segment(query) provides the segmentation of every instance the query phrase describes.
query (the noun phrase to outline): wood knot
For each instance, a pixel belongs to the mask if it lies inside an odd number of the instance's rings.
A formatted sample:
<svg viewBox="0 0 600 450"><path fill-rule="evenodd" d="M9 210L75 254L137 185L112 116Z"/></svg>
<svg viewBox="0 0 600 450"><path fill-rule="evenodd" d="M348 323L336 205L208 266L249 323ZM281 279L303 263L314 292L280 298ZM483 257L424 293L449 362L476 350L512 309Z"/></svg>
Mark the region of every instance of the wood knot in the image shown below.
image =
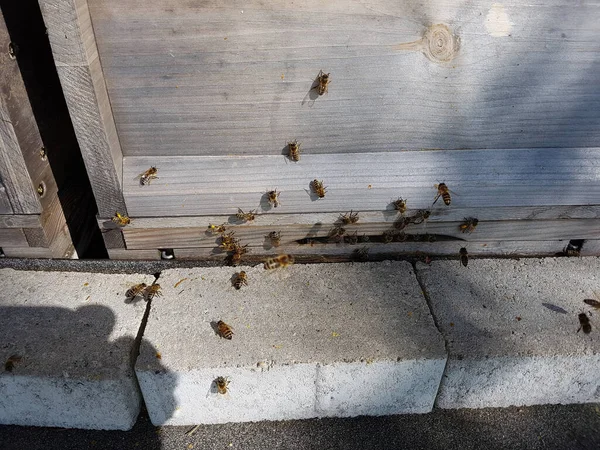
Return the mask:
<svg viewBox="0 0 600 450"><path fill-rule="evenodd" d="M422 42L422 50L427 58L435 62L447 62L452 60L458 52L459 48L459 40L446 25L440 24L435 24L428 28L425 33Z"/></svg>

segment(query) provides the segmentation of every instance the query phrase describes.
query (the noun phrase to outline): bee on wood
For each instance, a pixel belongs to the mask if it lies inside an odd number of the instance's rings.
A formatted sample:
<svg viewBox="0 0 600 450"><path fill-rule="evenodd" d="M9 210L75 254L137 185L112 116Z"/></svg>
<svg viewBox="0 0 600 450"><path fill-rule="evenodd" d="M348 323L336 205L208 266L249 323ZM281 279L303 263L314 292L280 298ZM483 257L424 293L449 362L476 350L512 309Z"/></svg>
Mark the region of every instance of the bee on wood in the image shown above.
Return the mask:
<svg viewBox="0 0 600 450"><path fill-rule="evenodd" d="M359 237L359 242L364 243L366 243L370 241L370 237L368 235L364 234L363 235Z"/></svg>
<svg viewBox="0 0 600 450"><path fill-rule="evenodd" d="M267 191L268 201L275 208L279 206L279 197L280 193L279 191L278 193L276 189L268 192Z"/></svg>
<svg viewBox="0 0 600 450"><path fill-rule="evenodd" d="M239 242L239 240L234 237L234 232L230 232L228 233L222 234L221 239L221 243L220 247L226 251L234 251Z"/></svg>
<svg viewBox="0 0 600 450"><path fill-rule="evenodd" d="M298 140L295 140L291 142L288 142L289 156L289 157L292 161L297 162L300 160L300 144L296 141Z"/></svg>
<svg viewBox="0 0 600 450"><path fill-rule="evenodd" d="M240 271L235 277L233 284L236 290L240 290L243 285L248 286L247 275L245 271Z"/></svg>
<svg viewBox="0 0 600 450"><path fill-rule="evenodd" d="M20 362L21 362L22 358L21 356L15 354L15 355L10 356L5 363L4 367L5 371L9 372L13 372L14 366Z"/></svg>
<svg viewBox="0 0 600 450"><path fill-rule="evenodd" d="M145 288L144 293L144 298L146 301L150 301L156 296L162 296L160 284L153 284Z"/></svg>
<svg viewBox="0 0 600 450"><path fill-rule="evenodd" d="M220 337L225 338L223 339L231 340L234 333L233 332L231 327L227 324L221 320L220 319L217 323L217 331Z"/></svg>
<svg viewBox="0 0 600 450"><path fill-rule="evenodd" d="M342 227L338 225L335 225L328 233L329 242L330 241L337 243L340 243L343 239L346 232L346 230Z"/></svg>
<svg viewBox="0 0 600 450"><path fill-rule="evenodd" d="M212 233L213 234L222 234L226 232L226 229L225 224L218 225L209 224L208 227L208 231Z"/></svg>
<svg viewBox="0 0 600 450"><path fill-rule="evenodd" d="M591 332L592 328L589 318L586 313L580 313L578 316L579 321L580 325L579 329L577 331L578 333L581 329L585 334L589 334Z"/></svg>
<svg viewBox="0 0 600 450"><path fill-rule="evenodd" d="M368 247L361 247L363 248L355 249L352 254L353 259L361 261L364 261L368 259L368 251L369 251Z"/></svg>
<svg viewBox="0 0 600 450"><path fill-rule="evenodd" d="M404 232L402 231L396 234L396 241L401 242L403 242L407 241L408 237L408 235Z"/></svg>
<svg viewBox="0 0 600 450"><path fill-rule="evenodd" d="M312 181L311 186L316 195L320 198L324 198L327 191L326 189L327 189L323 184L323 182L316 179Z"/></svg>
<svg viewBox="0 0 600 450"><path fill-rule="evenodd" d="M157 179L158 179L157 172L158 174L158 169L154 166L150 167L150 168L140 175L139 174L140 179L140 183L142 186L145 185L149 185L152 180Z"/></svg>
<svg viewBox="0 0 600 450"><path fill-rule="evenodd" d="M219 376L214 381L215 384L217 388L218 393L223 395L227 394L228 390L228 386L230 382L227 378Z"/></svg>
<svg viewBox="0 0 600 450"><path fill-rule="evenodd" d="M382 239L384 243L389 243L393 242L394 238L394 234L395 234L393 230L386 230L382 235Z"/></svg>
<svg viewBox="0 0 600 450"><path fill-rule="evenodd" d="M424 222L430 217L431 213L430 211L426 210L419 210L409 219L411 223L416 224L420 224Z"/></svg>
<svg viewBox="0 0 600 450"><path fill-rule="evenodd" d="M426 240L431 243L436 242L437 238L435 234L426 234L425 237Z"/></svg>
<svg viewBox="0 0 600 450"><path fill-rule="evenodd" d="M321 69L318 76L318 84L316 87L317 90L319 95L323 95L324 93L328 93L328 85L330 82L330 73L325 74Z"/></svg>
<svg viewBox="0 0 600 450"><path fill-rule="evenodd" d="M391 203L393 205L395 210L399 212L400 214L404 214L405 213L407 208L406 204L406 200L402 198L399 198Z"/></svg>
<svg viewBox="0 0 600 450"><path fill-rule="evenodd" d="M281 243L281 232L279 231L272 231L266 236L269 240L272 246L275 247L279 247Z"/></svg>
<svg viewBox="0 0 600 450"><path fill-rule="evenodd" d="M405 217L401 217L393 222L393 227L398 230L402 230L411 223L412 219L413 218Z"/></svg>
<svg viewBox="0 0 600 450"><path fill-rule="evenodd" d="M254 210L250 210L249 212L245 213L242 209L238 208L238 212L235 217L239 220L246 221L252 221L254 220L256 215L256 211Z"/></svg>
<svg viewBox="0 0 600 450"><path fill-rule="evenodd" d="M242 256L248 252L248 248L247 250L248 244L241 246L237 243L236 242L233 246L233 252L231 258L231 262L233 266L234 266L238 265L241 261Z"/></svg>
<svg viewBox="0 0 600 450"><path fill-rule="evenodd" d="M568 257L580 257L581 255L581 247L574 246L570 242L565 248L563 251L564 255Z"/></svg>
<svg viewBox="0 0 600 450"><path fill-rule="evenodd" d="M357 244L359 239L357 233L357 231L356 230L353 234L347 235L345 237L345 242L351 245L355 245Z"/></svg>
<svg viewBox="0 0 600 450"><path fill-rule="evenodd" d="M350 212L342 215L341 214L339 219L342 223L346 225L350 224L354 224L358 222L359 218L358 212L354 212L351 210Z"/></svg>
<svg viewBox="0 0 600 450"><path fill-rule="evenodd" d="M440 197L441 196L446 206L450 206L451 202L450 190L445 183L440 183L435 185L435 189L436 188L438 192L436 197L432 205L435 204Z"/></svg>
<svg viewBox="0 0 600 450"><path fill-rule="evenodd" d="M464 218L464 222L459 226L460 231L463 233L469 233L473 232L476 228L478 224L478 218L469 217L468 218Z"/></svg>
<svg viewBox="0 0 600 450"><path fill-rule="evenodd" d="M289 254L283 254L276 257L267 259L264 263L264 270L273 270L279 268L284 268L294 264L295 260L293 256Z"/></svg>
<svg viewBox="0 0 600 450"><path fill-rule="evenodd" d="M115 212L115 215L110 219L119 226L123 227L130 224L131 220L127 215L123 215L118 212Z"/></svg>
<svg viewBox="0 0 600 450"><path fill-rule="evenodd" d="M468 266L468 252L466 248L464 247L462 247L459 252L460 258L460 260L463 266L466 267Z"/></svg>
<svg viewBox="0 0 600 450"><path fill-rule="evenodd" d="M133 286L128 289L125 294L127 298L133 300L136 296L141 295L142 295L145 290L148 286L144 283L140 283Z"/></svg>

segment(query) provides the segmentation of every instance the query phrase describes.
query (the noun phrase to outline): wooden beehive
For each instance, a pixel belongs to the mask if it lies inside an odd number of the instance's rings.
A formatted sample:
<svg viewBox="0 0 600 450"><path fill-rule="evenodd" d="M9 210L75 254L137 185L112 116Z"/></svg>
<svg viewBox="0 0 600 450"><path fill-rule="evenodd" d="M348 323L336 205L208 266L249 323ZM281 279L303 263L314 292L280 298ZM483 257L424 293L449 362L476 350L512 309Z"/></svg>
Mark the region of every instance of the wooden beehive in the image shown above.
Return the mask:
<svg viewBox="0 0 600 450"><path fill-rule="evenodd" d="M111 258L160 258L159 249L173 249L176 258L221 258L215 236L206 232L208 225L226 223L255 256L279 252L309 255L350 255L360 247L372 253L416 253L457 255L462 246L472 254L509 255L553 254L563 251L570 240L585 240L581 254L598 254L600 187L600 84L599 57L600 5L549 1L544 4L450 1L421 2L384 0L337 2L310 0L298 2L151 0L40 0L61 80L98 203L100 221ZM422 209L432 211L428 222L409 225L388 244L381 237L399 217L390 203L398 197L407 198L407 217ZM359 244L326 240L340 214L352 210L360 212L360 222L346 227L346 233L371 238ZM451 206L433 202L437 183L444 182L453 191ZM286 157L287 143L295 139L301 143L301 160L294 163ZM328 92L320 97L315 87L320 70L331 74ZM158 179L143 187L137 176L152 166L158 167ZM238 208L261 213L252 223L241 223L234 218ZM477 217L480 223L474 233L462 233L459 227L465 217ZM309 186L313 179L324 180L327 196L318 200ZM109 220L117 211L133 218L131 224L119 229ZM277 188L282 203L276 210L266 201L265 192ZM281 230L282 247L272 249L264 235Z"/></svg>

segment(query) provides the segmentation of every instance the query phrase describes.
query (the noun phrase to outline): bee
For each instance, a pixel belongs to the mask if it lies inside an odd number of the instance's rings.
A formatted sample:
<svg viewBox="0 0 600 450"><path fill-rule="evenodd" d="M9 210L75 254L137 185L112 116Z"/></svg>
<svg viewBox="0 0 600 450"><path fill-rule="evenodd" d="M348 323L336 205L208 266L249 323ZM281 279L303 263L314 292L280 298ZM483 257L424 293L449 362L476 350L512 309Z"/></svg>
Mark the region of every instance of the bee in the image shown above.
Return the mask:
<svg viewBox="0 0 600 450"><path fill-rule="evenodd" d="M342 215L340 215L340 219L339 219L342 223L346 225L350 224L354 224L358 222L359 218L358 212L354 212L351 210L350 212Z"/></svg>
<svg viewBox="0 0 600 450"><path fill-rule="evenodd" d="M393 204L395 210L399 212L400 214L404 214L405 213L407 208L406 205L406 200L402 198L399 198L393 202L392 201L392 206Z"/></svg>
<svg viewBox="0 0 600 450"><path fill-rule="evenodd" d="M233 284L236 290L239 290L244 285L248 286L247 275L245 271L240 271L235 277Z"/></svg>
<svg viewBox="0 0 600 450"><path fill-rule="evenodd" d="M157 175L158 171L158 170L154 165L147 170L139 176L140 178L140 183L142 186L145 185L149 185L152 180L154 179L158 179Z"/></svg>
<svg viewBox="0 0 600 450"><path fill-rule="evenodd" d="M127 290L125 294L127 298L132 300L137 296L142 294L147 287L148 286L144 283L140 283L133 286Z"/></svg>
<svg viewBox="0 0 600 450"><path fill-rule="evenodd" d="M570 242L565 248L563 251L564 255L568 256L569 257L580 257L581 255L581 247L574 246Z"/></svg>
<svg viewBox="0 0 600 450"><path fill-rule="evenodd" d="M589 334L591 332L592 328L589 318L586 313L580 313L578 316L579 321L580 325L579 329L577 331L578 333L581 329L585 334Z"/></svg>
<svg viewBox="0 0 600 450"><path fill-rule="evenodd" d="M394 228L395 228L399 230L403 230L406 226L410 224L412 220L412 218L406 217L400 217L399 219L395 220L393 224Z"/></svg>
<svg viewBox="0 0 600 450"><path fill-rule="evenodd" d="M119 226L123 227L130 224L131 220L127 215L123 215L118 212L115 212L115 215L110 219Z"/></svg>
<svg viewBox="0 0 600 450"><path fill-rule="evenodd" d="M5 363L4 367L5 371L10 372L12 372L14 368L15 364L21 362L22 358L21 356L15 354L15 355L10 356Z"/></svg>
<svg viewBox="0 0 600 450"><path fill-rule="evenodd" d="M251 210L247 213L243 213L245 212L239 208L238 207L238 212L236 216L238 220L247 221L252 221L254 220L256 215L256 211L255 210Z"/></svg>
<svg viewBox="0 0 600 450"><path fill-rule="evenodd" d="M345 240L348 244L352 245L356 245L357 244L359 239L357 233L357 231L356 230L353 234L345 236Z"/></svg>
<svg viewBox="0 0 600 450"><path fill-rule="evenodd" d="M233 244L233 252L231 258L231 262L234 266L238 265L241 261L242 256L250 250L247 249L248 245L248 244L241 246L237 243Z"/></svg>
<svg viewBox="0 0 600 450"><path fill-rule="evenodd" d="M275 247L279 247L281 243L281 232L279 231L272 231L266 236L270 241L272 246Z"/></svg>
<svg viewBox="0 0 600 450"><path fill-rule="evenodd" d="M296 141L298 140L295 140L291 142L288 142L289 154L289 158L293 161L298 162L300 159L300 144Z"/></svg>
<svg viewBox="0 0 600 450"><path fill-rule="evenodd" d="M146 301L150 301L156 296L162 296L160 284L153 284L145 288L144 293L144 297Z"/></svg>
<svg viewBox="0 0 600 450"><path fill-rule="evenodd" d="M328 85L330 82L330 78L329 80L330 73L325 74L321 69L318 76L318 86L317 84L316 88L318 91L319 95L323 95L323 94L328 92Z"/></svg>
<svg viewBox="0 0 600 450"><path fill-rule="evenodd" d="M327 191L325 186L324 186L322 181L315 179L311 184L311 186L313 190L319 198L324 198Z"/></svg>
<svg viewBox="0 0 600 450"><path fill-rule="evenodd" d="M214 234L219 233L217 234L222 234L226 232L225 224L220 225L216 226L218 225L209 224L208 227L208 231Z"/></svg>
<svg viewBox="0 0 600 450"><path fill-rule="evenodd" d="M419 210L410 218L410 222L414 224L420 224L424 222L430 217L431 213L430 211L426 210Z"/></svg>
<svg viewBox="0 0 600 450"><path fill-rule="evenodd" d="M396 239L399 242L403 242L407 241L408 237L408 235L402 231L398 233L397 232Z"/></svg>
<svg viewBox="0 0 600 450"><path fill-rule="evenodd" d="M450 190L445 183L440 183L435 185L435 189L436 188L438 192L436 197L432 205L436 203L440 196L441 196L446 206L450 206L451 202Z"/></svg>
<svg viewBox="0 0 600 450"><path fill-rule="evenodd" d="M431 243L436 242L437 238L435 234L426 234L425 237L426 240Z"/></svg>
<svg viewBox="0 0 600 450"><path fill-rule="evenodd" d="M355 249L352 254L353 259L359 260L360 261L364 261L368 259L368 253L369 249L366 247L361 247L363 248Z"/></svg>
<svg viewBox="0 0 600 450"><path fill-rule="evenodd" d="M239 241L239 240L233 237L234 236L234 232L228 232L230 233L223 234L221 237L221 243L220 247L226 251L234 251L238 245Z"/></svg>
<svg viewBox="0 0 600 450"><path fill-rule="evenodd" d="M364 234L363 235L359 237L359 242L366 243L370 241L370 237L368 235Z"/></svg>
<svg viewBox="0 0 600 450"><path fill-rule="evenodd" d="M227 378L219 376L214 381L215 384L217 388L218 393L223 395L227 394L228 390L228 386L230 382Z"/></svg>
<svg viewBox="0 0 600 450"><path fill-rule="evenodd" d="M279 197L280 193L279 191L278 193L276 189L268 192L267 193L269 203L275 207L275 208L279 206Z"/></svg>
<svg viewBox="0 0 600 450"><path fill-rule="evenodd" d="M464 218L464 222L459 226L460 231L463 233L470 233L474 231L478 224L478 218L469 217L468 218Z"/></svg>
<svg viewBox="0 0 600 450"><path fill-rule="evenodd" d="M283 254L273 258L267 259L264 263L264 270L271 270L279 268L284 268L290 265L294 264L295 260L293 256L289 254Z"/></svg>
<svg viewBox="0 0 600 450"><path fill-rule="evenodd" d="M220 319L217 323L217 329L219 336L225 339L230 340L231 340L234 333L233 332L231 327L227 324L221 320Z"/></svg>
<svg viewBox="0 0 600 450"><path fill-rule="evenodd" d="M382 235L382 239L384 243L389 243L393 242L394 238L394 231L392 230L386 230Z"/></svg>
<svg viewBox="0 0 600 450"><path fill-rule="evenodd" d="M335 225L328 233L328 237L339 237L343 236L346 232L346 229L338 225Z"/></svg>
<svg viewBox="0 0 600 450"><path fill-rule="evenodd" d="M467 267L468 263L468 252L466 248L464 247L462 247L459 252L461 264L465 267Z"/></svg>

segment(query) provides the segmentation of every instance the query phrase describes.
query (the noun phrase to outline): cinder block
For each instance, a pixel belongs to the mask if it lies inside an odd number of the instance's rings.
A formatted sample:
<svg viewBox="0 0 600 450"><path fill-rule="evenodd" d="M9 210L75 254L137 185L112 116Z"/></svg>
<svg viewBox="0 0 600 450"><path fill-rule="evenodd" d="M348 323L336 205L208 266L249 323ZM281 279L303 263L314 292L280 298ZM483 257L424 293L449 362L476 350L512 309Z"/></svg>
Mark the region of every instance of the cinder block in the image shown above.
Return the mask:
<svg viewBox="0 0 600 450"><path fill-rule="evenodd" d="M594 290L600 291L600 260L596 258L550 258L546 259L500 260L472 259L466 269L457 261L445 261L433 262L430 267L423 264L417 266L431 300L433 312L442 333L448 342L449 356L436 405L442 408L463 408L500 407L543 404L561 404L595 402L600 401L600 325L599 314L583 303L584 298L594 298ZM578 333L579 324L578 315L583 312L589 313L592 326L591 334Z"/></svg>
<svg viewBox="0 0 600 450"><path fill-rule="evenodd" d="M294 419L329 416L379 415L431 411L446 360L444 343L434 324L410 264L402 262L299 265L272 272L261 267L176 269L163 272L160 279L165 295L154 300L136 369L147 408L154 424L183 425L247 421ZM231 341L219 338L210 323L221 319L232 326L235 333ZM230 277L239 270L247 271L249 284L238 291L232 285ZM213 381L218 375L230 379L228 394L215 393Z"/></svg>
<svg viewBox="0 0 600 450"><path fill-rule="evenodd" d="M144 302L126 304L124 293L129 285L141 282L152 282L153 278L145 275L113 275L80 273L16 271L12 269L0 269L3 288L0 292L0 377L0 423L7 424L77 428L126 430L132 427L139 413L141 398L133 370L134 342L140 326L145 308ZM5 364L14 355L21 357L12 364Z"/></svg>

